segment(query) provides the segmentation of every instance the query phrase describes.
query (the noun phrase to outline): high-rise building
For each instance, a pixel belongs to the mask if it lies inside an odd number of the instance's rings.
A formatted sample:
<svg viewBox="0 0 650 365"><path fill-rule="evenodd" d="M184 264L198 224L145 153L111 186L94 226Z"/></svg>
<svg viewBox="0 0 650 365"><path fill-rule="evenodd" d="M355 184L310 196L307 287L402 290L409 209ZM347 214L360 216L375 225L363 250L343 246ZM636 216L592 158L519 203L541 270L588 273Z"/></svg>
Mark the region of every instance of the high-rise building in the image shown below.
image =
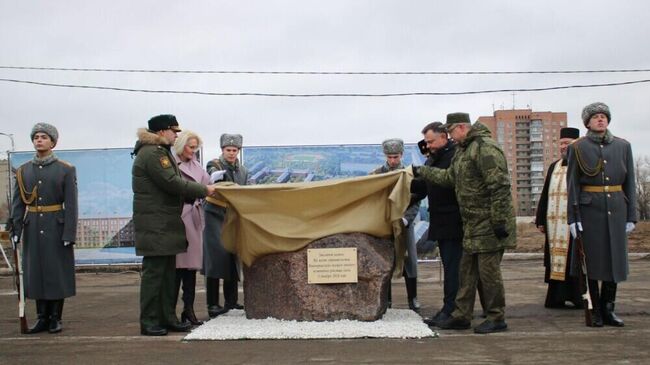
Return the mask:
<svg viewBox="0 0 650 365"><path fill-rule="evenodd" d="M530 109L515 109L511 110L496 110L492 116L482 116L477 119L490 129L495 140L502 146L507 160L513 195L513 201L517 216L535 216L536 209L543 187L546 171L550 163L560 158L559 145L559 135L560 129L567 126L567 112L535 112Z"/></svg>

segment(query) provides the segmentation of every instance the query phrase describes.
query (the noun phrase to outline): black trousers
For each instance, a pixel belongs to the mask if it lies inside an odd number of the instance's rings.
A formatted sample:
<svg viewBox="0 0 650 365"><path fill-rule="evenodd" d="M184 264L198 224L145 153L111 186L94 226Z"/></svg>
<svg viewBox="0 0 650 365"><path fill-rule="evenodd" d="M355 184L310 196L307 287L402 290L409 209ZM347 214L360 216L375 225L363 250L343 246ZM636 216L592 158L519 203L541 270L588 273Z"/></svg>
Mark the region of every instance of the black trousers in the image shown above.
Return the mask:
<svg viewBox="0 0 650 365"><path fill-rule="evenodd" d="M443 289L444 293L442 312L451 315L455 308L455 300L459 287L459 271L460 263L463 251L462 242L458 240L450 239L438 240L439 250L443 266L444 278L444 285Z"/></svg>

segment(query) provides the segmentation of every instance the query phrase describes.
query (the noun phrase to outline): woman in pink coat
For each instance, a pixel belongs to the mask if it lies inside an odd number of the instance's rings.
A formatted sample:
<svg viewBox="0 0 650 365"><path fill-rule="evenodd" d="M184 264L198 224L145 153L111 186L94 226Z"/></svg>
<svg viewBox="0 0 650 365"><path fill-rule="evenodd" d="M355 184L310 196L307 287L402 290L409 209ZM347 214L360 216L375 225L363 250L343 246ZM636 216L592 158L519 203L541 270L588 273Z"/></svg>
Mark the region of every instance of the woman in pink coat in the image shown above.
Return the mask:
<svg viewBox="0 0 650 365"><path fill-rule="evenodd" d="M185 201L182 212L182 220L185 226L186 236L188 245L187 251L176 255L176 288L175 293L177 302L179 291L182 283L183 292L182 297L184 308L181 314L181 322L188 321L194 325L203 324L196 317L193 306L195 297L196 273L202 266L203 257L202 250L202 234L204 227L203 211L200 199L198 199L193 201ZM202 144L200 137L194 132L187 130L179 134L173 147L175 158L182 176L186 180L193 181L203 184L209 184L209 176L198 161L196 154Z"/></svg>

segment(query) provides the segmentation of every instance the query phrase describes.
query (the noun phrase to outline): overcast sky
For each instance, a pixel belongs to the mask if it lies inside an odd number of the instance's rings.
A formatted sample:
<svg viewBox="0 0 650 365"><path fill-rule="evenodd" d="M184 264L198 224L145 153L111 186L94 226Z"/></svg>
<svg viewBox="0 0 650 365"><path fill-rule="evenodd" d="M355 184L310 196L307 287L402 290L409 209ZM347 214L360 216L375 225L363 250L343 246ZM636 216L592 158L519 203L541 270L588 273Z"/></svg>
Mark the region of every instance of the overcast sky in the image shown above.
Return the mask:
<svg viewBox="0 0 650 365"><path fill-rule="evenodd" d="M0 66L19 66L191 70L326 71L497 71L623 69L650 69L649 1L424 1L123 1L0 1ZM153 94L47 87L0 82L0 132L14 134L17 150L31 150L29 133L34 122L47 121L57 126L61 135L58 149L132 147L137 128L144 127L151 116L164 113L176 114L182 128L196 130L204 139L207 157L218 155L218 138L223 132L244 134L244 145L375 143L394 136L413 143L421 138L419 131L428 121L443 120L448 112L467 111L473 120L496 109L513 107L512 93L459 96L418 96L383 98L343 97L295 98ZM488 89L528 88L650 79L650 73L565 75L458 76L415 75L411 76L136 74L8 70L0 68L0 78L72 84L133 88L221 92L333 93L455 92ZM628 86L516 93L514 107L568 113L569 125L583 128L579 113L585 105L598 100L609 104L612 114L611 132L632 142L635 156L650 155L649 83ZM9 149L9 138L0 136L0 150Z"/></svg>

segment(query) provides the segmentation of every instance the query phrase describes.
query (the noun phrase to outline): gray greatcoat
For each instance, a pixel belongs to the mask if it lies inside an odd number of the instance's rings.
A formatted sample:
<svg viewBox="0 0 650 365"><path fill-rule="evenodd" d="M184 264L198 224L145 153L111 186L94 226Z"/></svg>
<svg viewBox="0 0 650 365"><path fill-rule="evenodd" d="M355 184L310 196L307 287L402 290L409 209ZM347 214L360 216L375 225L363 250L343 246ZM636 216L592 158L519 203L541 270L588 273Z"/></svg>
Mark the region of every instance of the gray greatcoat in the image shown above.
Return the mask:
<svg viewBox="0 0 650 365"><path fill-rule="evenodd" d="M625 140L612 136L608 130L604 138L589 132L586 137L580 138L569 147L567 179L568 183L568 223L581 222L584 230L582 234L587 266L587 274L590 279L616 282L625 281L629 272L627 248L626 222L636 222L634 161L630 144ZM596 186L622 186L622 191L614 192L587 192L583 190L585 185Z"/></svg>
<svg viewBox="0 0 650 365"><path fill-rule="evenodd" d="M57 300L76 295L73 245L64 246L64 241L75 243L76 237L78 215L76 169L71 164L57 159L55 155L51 155L44 159L35 158L19 167L15 174L21 174L26 193L25 198L30 199L29 193L37 186L36 197L30 206L42 206L63 205L63 209L52 212L28 212L25 217L26 205L17 183L14 186L12 206L13 233L19 237L22 232L24 283L26 298L42 300Z"/></svg>
<svg viewBox="0 0 650 365"><path fill-rule="evenodd" d="M407 220L407 225L404 230L404 236L407 253L404 262L404 276L408 278L416 278L418 274L417 265L417 248L414 227L415 226L414 221L418 214L420 204L419 199L416 199L412 193L412 199L404 214L404 218ZM380 174L405 168L402 164L392 169L387 163L385 163L371 172L371 174Z"/></svg>
<svg viewBox="0 0 650 365"><path fill-rule="evenodd" d="M225 219L226 208L204 201L205 221L205 228L203 236L203 274L208 277L217 279L234 280L239 280L240 266L240 262L236 255L226 250L223 245L221 239L222 226ZM217 159L212 160L207 164L206 168L209 175L216 171L226 170L222 181L233 182L239 185L246 185L248 178L248 170L237 161L233 164L227 163L222 156Z"/></svg>

